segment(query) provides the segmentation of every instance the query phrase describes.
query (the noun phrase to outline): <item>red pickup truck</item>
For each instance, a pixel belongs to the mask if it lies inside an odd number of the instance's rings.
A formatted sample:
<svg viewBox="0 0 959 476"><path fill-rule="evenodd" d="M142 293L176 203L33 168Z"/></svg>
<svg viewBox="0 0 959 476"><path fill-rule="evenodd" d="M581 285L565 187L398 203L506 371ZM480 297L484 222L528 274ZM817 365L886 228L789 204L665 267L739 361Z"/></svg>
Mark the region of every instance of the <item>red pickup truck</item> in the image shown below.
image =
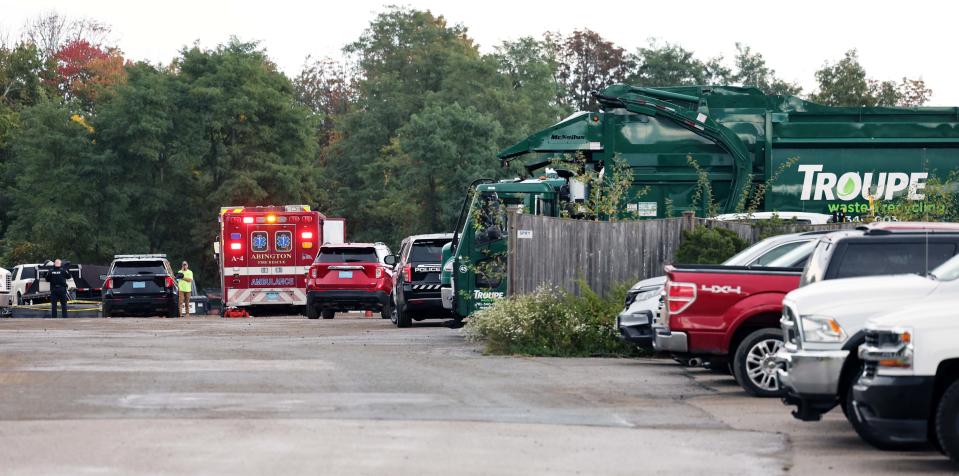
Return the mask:
<svg viewBox="0 0 959 476"><path fill-rule="evenodd" d="M707 265L679 265L666 267L667 280L663 308L658 322L654 322L654 347L659 351L671 353L680 360L704 359L715 369L727 363L738 383L749 393L756 396L782 396L776 371L779 365L774 354L784 345L780 323L785 295L799 286L825 280L889 274L923 273L932 262L938 264L955 254L955 248L931 245L952 245L957 224L893 222L872 224L854 229L833 232L820 236L804 268L786 268Z"/></svg>
<svg viewBox="0 0 959 476"><path fill-rule="evenodd" d="M655 346L658 351L669 352L680 358L696 358L709 360L712 368L717 368L728 363L739 384L748 392L757 396L779 396L779 387L775 372L777 366L773 357L782 345L782 334L779 326L783 296L799 286L802 268L759 268L739 266L704 265L666 266L667 281L664 304L659 325L655 329Z"/></svg>

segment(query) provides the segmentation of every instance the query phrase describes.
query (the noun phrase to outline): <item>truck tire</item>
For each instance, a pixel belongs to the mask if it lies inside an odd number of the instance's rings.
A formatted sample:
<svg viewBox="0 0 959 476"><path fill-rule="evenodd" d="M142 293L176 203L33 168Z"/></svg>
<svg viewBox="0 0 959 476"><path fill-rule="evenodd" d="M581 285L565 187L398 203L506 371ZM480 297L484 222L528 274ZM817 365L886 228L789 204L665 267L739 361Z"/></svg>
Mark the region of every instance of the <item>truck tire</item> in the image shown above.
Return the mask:
<svg viewBox="0 0 959 476"><path fill-rule="evenodd" d="M322 318L325 319L333 319L336 313L332 310L323 310L322 313Z"/></svg>
<svg viewBox="0 0 959 476"><path fill-rule="evenodd" d="M952 382L941 397L936 408L934 425L939 445L944 454L948 456L954 464L959 464L959 380Z"/></svg>
<svg viewBox="0 0 959 476"><path fill-rule="evenodd" d="M412 326L412 321L411 316L402 303L394 303L394 309L393 313L395 317L394 324L399 328L408 328Z"/></svg>
<svg viewBox="0 0 959 476"><path fill-rule="evenodd" d="M311 305L310 306L306 306L306 317L309 319L318 319L319 315L315 306Z"/></svg>
<svg viewBox="0 0 959 476"><path fill-rule="evenodd" d="M738 346L734 354L733 367L735 379L746 392L752 396L768 398L782 396L782 392L775 374L776 366L772 358L783 345L782 333L780 329L766 328L754 331L745 337Z"/></svg>

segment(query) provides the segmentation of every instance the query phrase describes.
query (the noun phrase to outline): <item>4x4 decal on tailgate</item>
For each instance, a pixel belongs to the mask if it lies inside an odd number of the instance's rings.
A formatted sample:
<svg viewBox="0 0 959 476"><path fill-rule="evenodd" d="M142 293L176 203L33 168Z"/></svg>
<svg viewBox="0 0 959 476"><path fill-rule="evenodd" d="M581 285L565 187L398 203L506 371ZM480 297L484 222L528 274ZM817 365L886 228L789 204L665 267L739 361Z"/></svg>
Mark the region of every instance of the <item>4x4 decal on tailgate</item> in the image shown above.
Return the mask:
<svg viewBox="0 0 959 476"><path fill-rule="evenodd" d="M701 285L700 291L705 292L716 294L742 294L741 288L740 286L718 285Z"/></svg>

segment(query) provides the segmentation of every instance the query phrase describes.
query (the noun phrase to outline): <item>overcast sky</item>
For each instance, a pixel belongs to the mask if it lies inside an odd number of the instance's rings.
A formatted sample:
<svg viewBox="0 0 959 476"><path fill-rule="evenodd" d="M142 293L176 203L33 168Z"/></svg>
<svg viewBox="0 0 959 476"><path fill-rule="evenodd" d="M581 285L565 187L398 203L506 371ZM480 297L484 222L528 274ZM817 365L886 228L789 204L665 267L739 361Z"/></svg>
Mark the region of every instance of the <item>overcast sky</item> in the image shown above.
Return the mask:
<svg viewBox="0 0 959 476"><path fill-rule="evenodd" d="M838 61L846 50L856 48L869 76L878 80L922 77L934 92L930 105L959 106L959 83L956 79L956 21L959 3L912 0L908 2L805 1L801 2L753 1L732 2L600 1L533 1L511 0L460 1L420 0L400 4L430 10L466 27L485 52L504 40L551 31L569 32L578 28L589 28L630 51L644 44L651 37L681 45L696 52L700 58L722 55L731 60L737 40L761 52L782 78L800 83L808 93L815 88L813 73L827 60ZM255 0L140 0L0 0L0 31L16 36L27 19L52 10L74 17L90 17L110 24L113 38L128 58L168 63L182 46L198 42L205 47L213 47L234 35L244 40L259 40L279 67L292 76L299 71L306 55L338 57L341 46L358 37L376 13L391 3L373 0L321 1Z"/></svg>

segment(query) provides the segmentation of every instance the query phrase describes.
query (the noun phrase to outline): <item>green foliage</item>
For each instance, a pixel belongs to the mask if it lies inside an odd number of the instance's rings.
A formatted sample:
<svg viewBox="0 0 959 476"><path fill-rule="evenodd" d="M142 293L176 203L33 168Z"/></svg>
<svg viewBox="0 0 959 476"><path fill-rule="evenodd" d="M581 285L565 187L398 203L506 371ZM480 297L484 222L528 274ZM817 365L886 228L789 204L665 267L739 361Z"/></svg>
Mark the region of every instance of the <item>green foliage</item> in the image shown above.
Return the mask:
<svg viewBox="0 0 959 476"><path fill-rule="evenodd" d="M331 198L334 213L348 214L351 239L396 242L412 232L450 231L468 182L478 177L502 178L510 171L502 169L495 153L499 149L557 120L568 111L556 102L558 87L553 75L556 64L541 42L528 38L502 44L490 55L482 55L461 25L448 25L445 19L423 11L394 7L377 16L360 38L343 49L357 66L356 99L350 110L335 121L334 140L322 151L325 163L320 186L337 191Z"/></svg>
<svg viewBox="0 0 959 476"><path fill-rule="evenodd" d="M697 59L692 51L687 50L679 45L668 43L662 45L652 38L647 46L639 48L636 61L638 65L635 71L628 79L628 83L640 86L656 87L680 85L693 85L712 84L725 81L731 74L728 68L722 65L722 58L715 58L705 61Z"/></svg>
<svg viewBox="0 0 959 476"><path fill-rule="evenodd" d="M679 248L677 249L675 262L685 264L719 264L747 247L748 243L732 230L718 227L708 227L699 225L692 230L682 231L682 238Z"/></svg>
<svg viewBox="0 0 959 476"><path fill-rule="evenodd" d="M925 196L923 200L908 200L907 194L902 194L889 201L883 201L877 200L873 208L877 211L872 215L887 216L892 216L901 221L959 222L959 171L953 170L944 176L930 174L925 187L917 192Z"/></svg>
<svg viewBox="0 0 959 476"><path fill-rule="evenodd" d="M617 221L623 219L635 219L634 213L627 210L628 201L638 199L648 192L648 188L641 189L630 195L630 190L634 176L630 164L618 154L613 159L613 165L609 171L597 170L587 160L584 154L577 153L573 155L567 155L552 161L554 165L571 169L574 173L573 178L584 184L588 191L584 202L574 205L563 215L596 221L601 220Z"/></svg>
<svg viewBox="0 0 959 476"><path fill-rule="evenodd" d="M699 210L707 217L712 217L718 214L718 209L719 205L715 200L712 191L712 181L707 171L691 156L687 156L687 162L697 175L697 184L690 199L690 203L693 210Z"/></svg>
<svg viewBox="0 0 959 476"><path fill-rule="evenodd" d="M476 312L469 320L466 326L467 335L471 340L484 342L488 352L496 354L515 354L539 356L626 356L635 354L636 350L616 337L615 318L621 308L628 285L621 285L604 297L597 295L584 282L580 282L580 297L551 287L542 287L530 295L513 296L496 302L489 308Z"/></svg>
<svg viewBox="0 0 959 476"><path fill-rule="evenodd" d="M798 95L802 89L798 84L790 83L776 77L775 71L767 66L765 59L760 53L753 51L749 46L736 42L737 53L735 59L735 67L737 72L729 78L733 82L748 86L756 87L767 94L790 95Z"/></svg>
<svg viewBox="0 0 959 476"><path fill-rule="evenodd" d="M827 63L814 74L819 85L819 90L810 96L811 100L825 105L844 106L919 106L927 102L932 93L931 89L925 87L924 81L905 78L899 83L892 81L881 81L869 79L864 68L859 62L858 52L854 49L846 52L843 58L835 63Z"/></svg>

